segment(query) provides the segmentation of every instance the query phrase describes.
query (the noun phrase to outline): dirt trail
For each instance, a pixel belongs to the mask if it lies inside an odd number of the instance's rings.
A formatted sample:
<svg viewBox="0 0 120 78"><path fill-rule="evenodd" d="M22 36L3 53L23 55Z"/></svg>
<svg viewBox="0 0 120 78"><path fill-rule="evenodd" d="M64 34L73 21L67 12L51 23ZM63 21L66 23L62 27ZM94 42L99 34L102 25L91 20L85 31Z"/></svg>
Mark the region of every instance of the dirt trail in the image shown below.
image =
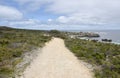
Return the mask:
<svg viewBox="0 0 120 78"><path fill-rule="evenodd" d="M75 55L71 53L73 52L71 52L65 47L64 42L62 39L57 38L53 38L49 43L48 42L44 48L43 48L41 53L39 53L37 57L33 61L30 65L24 72L23 76L20 78L93 78L93 75L87 67L74 56Z"/></svg>

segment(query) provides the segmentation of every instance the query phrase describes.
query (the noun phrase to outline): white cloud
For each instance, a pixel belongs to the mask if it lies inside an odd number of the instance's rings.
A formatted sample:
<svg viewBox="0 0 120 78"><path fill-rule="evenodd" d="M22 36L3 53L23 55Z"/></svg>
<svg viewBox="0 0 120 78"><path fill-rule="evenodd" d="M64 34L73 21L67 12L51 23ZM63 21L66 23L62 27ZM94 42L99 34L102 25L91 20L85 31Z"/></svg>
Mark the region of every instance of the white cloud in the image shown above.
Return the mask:
<svg viewBox="0 0 120 78"><path fill-rule="evenodd" d="M20 4L26 6L27 8L28 9L34 11L32 10L37 10L41 8L42 7L44 7L46 12L50 12L54 14L59 14L63 16L58 17L57 21L61 22L62 23L68 23L66 22L76 24L82 23L91 24L91 23L95 24L98 23L96 24L112 23L119 23L120 19L120 0L14 0L16 1Z"/></svg>
<svg viewBox="0 0 120 78"><path fill-rule="evenodd" d="M0 19L3 20L15 20L22 19L23 15L21 12L16 9L12 7L0 5Z"/></svg>
<svg viewBox="0 0 120 78"><path fill-rule="evenodd" d="M46 10L53 12L53 13L62 14L66 17L61 19L65 19L61 21L63 22L64 21L70 23L76 24L77 23L79 24L80 23L93 24L91 23L95 24L114 23L119 23L120 19L120 1L118 0L56 0L53 5L48 6L48 9ZM59 16L58 19L60 18Z"/></svg>
<svg viewBox="0 0 120 78"><path fill-rule="evenodd" d="M48 22L52 22L54 20L52 19L48 19Z"/></svg>
<svg viewBox="0 0 120 78"><path fill-rule="evenodd" d="M6 1L2 0L0 2L0 4L4 3L6 4L2 5L0 5L0 25L6 25L20 28L41 29L72 29L70 30L79 29L115 29L120 28L119 23L120 25L120 0L15 0L11 1L14 4L14 1L15 1L19 4L17 7L16 6L17 5L12 5L13 7L8 6L4 6L7 5L11 5L11 3L10 4ZM19 7L21 11L22 10L27 18L23 18L23 14L18 10L16 9ZM42 20L36 20L38 19L44 19ZM12 8L15 7L16 7L16 8ZM35 18L37 19L32 19ZM51 19L48 19L49 18Z"/></svg>
<svg viewBox="0 0 120 78"><path fill-rule="evenodd" d="M35 11L40 9L42 5L46 4L51 2L53 0L13 0L17 2L22 6L24 6L24 9L28 11ZM45 7L45 6L44 5L44 7Z"/></svg>
<svg viewBox="0 0 120 78"><path fill-rule="evenodd" d="M13 21L9 22L9 25L12 26L16 26L19 25L17 26L21 25L26 26L27 25L31 26L29 25L35 25L39 23L40 23L40 21L35 19L26 19L28 20L24 20L20 21L22 20L18 21Z"/></svg>
<svg viewBox="0 0 120 78"><path fill-rule="evenodd" d="M56 21L60 22L61 23L69 23L70 19L65 16L62 16L58 17Z"/></svg>
<svg viewBox="0 0 120 78"><path fill-rule="evenodd" d="M90 25L88 24L98 25L105 24L105 21L104 21L99 18L89 15L89 16L85 14L70 14L72 15L65 16L61 16L56 19L56 21L62 23L67 24L71 25L69 24L80 25L84 25L82 24L86 25L84 24Z"/></svg>
<svg viewBox="0 0 120 78"><path fill-rule="evenodd" d="M120 30L120 27L117 27L119 25L109 25L109 27L104 25L93 25L87 24L89 25L85 24L72 24L64 23L57 22L55 21L57 20L52 20L56 22L54 22L50 21L52 22L47 21L49 22L43 22L39 20L35 19L26 19L28 20L24 20L10 21L2 21L1 20L0 25L4 26L8 26L17 28L30 29L35 29L40 30L38 29L43 30L49 30L53 29L62 30L88 30L93 29L91 30L95 29L99 29L97 30L102 29L115 29L119 28ZM62 18L65 16L61 16ZM116 26L116 27L112 27L115 26ZM66 16L65 18L67 18Z"/></svg>

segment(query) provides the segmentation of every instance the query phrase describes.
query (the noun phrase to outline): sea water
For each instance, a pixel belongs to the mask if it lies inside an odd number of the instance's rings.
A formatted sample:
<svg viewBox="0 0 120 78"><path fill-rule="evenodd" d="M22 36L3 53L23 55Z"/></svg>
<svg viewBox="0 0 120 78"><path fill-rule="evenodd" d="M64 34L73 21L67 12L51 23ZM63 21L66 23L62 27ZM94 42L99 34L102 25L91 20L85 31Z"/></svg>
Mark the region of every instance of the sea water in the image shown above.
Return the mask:
<svg viewBox="0 0 120 78"><path fill-rule="evenodd" d="M97 40L101 41L101 39L111 39L113 43L115 43L120 44L120 30L70 30L68 31L75 32L92 32L96 33L100 35L101 36L97 38L93 38L93 39L97 39Z"/></svg>

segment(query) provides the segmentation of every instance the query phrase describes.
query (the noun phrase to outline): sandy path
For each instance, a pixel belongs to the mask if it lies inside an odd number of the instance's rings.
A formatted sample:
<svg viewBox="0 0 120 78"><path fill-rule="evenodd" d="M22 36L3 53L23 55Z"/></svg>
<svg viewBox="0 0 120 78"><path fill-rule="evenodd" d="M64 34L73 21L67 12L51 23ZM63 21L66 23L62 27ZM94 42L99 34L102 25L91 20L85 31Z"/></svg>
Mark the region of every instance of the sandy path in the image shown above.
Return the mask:
<svg viewBox="0 0 120 78"><path fill-rule="evenodd" d="M37 57L33 61L29 67L25 70L24 75L20 78L93 78L92 75L92 74L89 69L82 64L69 50L65 47L64 42L63 40L58 38L55 38L53 39L47 44L46 45L42 50L42 53L39 53Z"/></svg>

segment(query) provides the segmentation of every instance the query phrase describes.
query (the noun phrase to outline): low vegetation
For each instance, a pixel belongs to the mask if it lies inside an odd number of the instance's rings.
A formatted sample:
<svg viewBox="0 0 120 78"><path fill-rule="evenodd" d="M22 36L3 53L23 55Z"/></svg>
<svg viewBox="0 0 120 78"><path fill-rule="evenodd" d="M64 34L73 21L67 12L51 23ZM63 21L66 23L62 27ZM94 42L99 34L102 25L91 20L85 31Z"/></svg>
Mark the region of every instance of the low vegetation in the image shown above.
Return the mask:
<svg viewBox="0 0 120 78"><path fill-rule="evenodd" d="M49 35L51 35L53 37L58 37L64 39L65 39L67 35L66 34L66 33L58 31L59 30L51 30L50 32L49 30Z"/></svg>
<svg viewBox="0 0 120 78"><path fill-rule="evenodd" d="M95 77L98 78L120 78L120 45L112 44L108 43L104 43L91 41L78 39L66 38L65 41L66 46L80 59L85 61L93 65L94 70L93 70L95 73Z"/></svg>
<svg viewBox="0 0 120 78"><path fill-rule="evenodd" d="M105 43L99 42L92 40L85 40L77 38L71 38L67 35L65 34L67 33L60 32L56 30L52 31L51 31L53 35L51 36L60 37L58 38L63 38L65 41L66 48L67 46L70 51L71 49L71 53L72 52L79 58L77 59L83 60L88 63L92 65L93 65L93 72L95 73L95 77L98 78L120 78L120 45L109 43Z"/></svg>
<svg viewBox="0 0 120 78"><path fill-rule="evenodd" d="M120 78L120 45L113 44L107 43L96 42L96 41L83 40L76 38L74 38L74 39L67 36L65 32L61 32L56 30L46 31L31 30L15 29L10 28L6 27L0 27L0 78L7 78L11 77L14 78L15 66L23 60L19 57L22 57L23 54L37 48L37 47L41 47L44 46L44 43L50 40L51 40L52 37L56 37L63 38L65 41L66 48L67 46L78 58L79 59L84 60L84 61L89 63L93 65L93 70L95 73L95 77L98 78Z"/></svg>
<svg viewBox="0 0 120 78"><path fill-rule="evenodd" d="M51 36L46 36L45 34L49 33L47 31L27 30L20 29L16 29L5 27L0 27L0 78L5 78L12 77L14 78L15 67L19 62L20 64L21 60L17 58L20 58L24 53L29 52L32 50L38 48L36 47L40 47L44 46L44 43L50 40L51 40ZM19 60L16 60L17 59Z"/></svg>

